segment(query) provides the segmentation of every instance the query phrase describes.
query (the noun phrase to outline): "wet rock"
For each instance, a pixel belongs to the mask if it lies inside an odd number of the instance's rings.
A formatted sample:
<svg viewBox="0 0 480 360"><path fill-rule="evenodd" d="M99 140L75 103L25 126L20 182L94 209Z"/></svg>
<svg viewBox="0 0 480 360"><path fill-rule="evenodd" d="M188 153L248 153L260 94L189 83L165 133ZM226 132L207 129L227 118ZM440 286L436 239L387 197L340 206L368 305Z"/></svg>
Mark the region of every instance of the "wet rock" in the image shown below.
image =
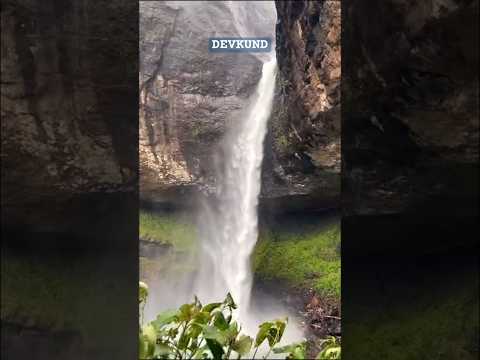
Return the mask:
<svg viewBox="0 0 480 360"><path fill-rule="evenodd" d="M181 202L190 198L192 193L213 191L215 187L215 169L222 155L218 146L230 121L241 121L235 118L235 113L245 107L261 75L262 57L248 53L211 53L207 51L209 36L269 36L273 33L275 17L272 4L259 2L213 2L201 3L193 2L142 2L140 12L140 183L142 200L157 202ZM186 194L177 198L168 195L182 193Z"/></svg>
<svg viewBox="0 0 480 360"><path fill-rule="evenodd" d="M281 202L289 209L288 202L293 206L314 210L338 207L340 186L340 103L340 1L277 1L276 48L279 70L276 99L267 137L266 154L263 177L262 202L273 209Z"/></svg>

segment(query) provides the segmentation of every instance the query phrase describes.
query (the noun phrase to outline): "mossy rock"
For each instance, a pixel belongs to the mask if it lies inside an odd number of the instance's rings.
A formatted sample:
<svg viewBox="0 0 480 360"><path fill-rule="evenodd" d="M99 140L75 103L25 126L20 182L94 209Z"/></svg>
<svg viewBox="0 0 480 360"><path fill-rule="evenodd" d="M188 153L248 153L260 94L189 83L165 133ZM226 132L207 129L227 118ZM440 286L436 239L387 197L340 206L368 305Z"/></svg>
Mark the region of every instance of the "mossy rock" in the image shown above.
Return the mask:
<svg viewBox="0 0 480 360"><path fill-rule="evenodd" d="M191 250L195 247L197 230L193 223L186 215L154 212L144 210L140 210L139 221L139 237L145 241L149 241L172 246L177 250L182 251Z"/></svg>
<svg viewBox="0 0 480 360"><path fill-rule="evenodd" d="M296 233L279 233L266 228L262 231L253 255L253 265L256 276L265 280L279 280L286 281L289 286L304 288L312 288L321 295L340 298L340 284L341 266L339 249L340 239L340 226L338 222L323 229L303 231L301 229Z"/></svg>

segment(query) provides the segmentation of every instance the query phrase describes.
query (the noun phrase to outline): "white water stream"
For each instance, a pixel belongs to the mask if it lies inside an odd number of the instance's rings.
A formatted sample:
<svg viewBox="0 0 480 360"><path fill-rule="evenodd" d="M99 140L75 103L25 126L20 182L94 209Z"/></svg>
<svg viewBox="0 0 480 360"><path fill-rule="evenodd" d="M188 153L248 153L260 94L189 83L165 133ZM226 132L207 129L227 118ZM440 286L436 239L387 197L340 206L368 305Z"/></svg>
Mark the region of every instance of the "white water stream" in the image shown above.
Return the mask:
<svg viewBox="0 0 480 360"><path fill-rule="evenodd" d="M225 149L225 158L218 175L217 193L213 205L211 201L202 208L202 229L200 267L196 283L199 287L197 291L201 301L217 301L225 296L229 291L239 306L240 318L244 319L248 315L252 282L250 258L258 237L258 221L257 206L261 183L261 166L263 158L263 143L272 106L274 93L276 68L276 59L274 58L263 64L262 75L251 104L244 114L231 129Z"/></svg>
<svg viewBox="0 0 480 360"><path fill-rule="evenodd" d="M231 121L217 165L217 183L215 195L203 200L197 214L199 218L198 229L199 250L194 259L190 259L197 269L195 274L177 278L168 276L160 282L155 282L151 298L154 299L147 307L146 319L153 318L161 308L174 308L191 300L195 294L203 304L221 301L229 291L239 307L235 316L242 326L242 333L253 336L257 333L259 324L265 321L289 316L290 320L281 343L289 343L303 340L303 332L294 320L296 316L290 313L278 298L259 291L255 299L251 299L253 278L251 264L251 256L258 238L258 217L257 208L261 185L261 171L263 156L263 144L267 129L267 122L271 113L274 94L276 71L276 58L263 64L262 75L255 92L250 99L250 105ZM270 358L281 357L277 354L270 354ZM259 355L269 349L260 349ZM190 261L184 257L181 261Z"/></svg>

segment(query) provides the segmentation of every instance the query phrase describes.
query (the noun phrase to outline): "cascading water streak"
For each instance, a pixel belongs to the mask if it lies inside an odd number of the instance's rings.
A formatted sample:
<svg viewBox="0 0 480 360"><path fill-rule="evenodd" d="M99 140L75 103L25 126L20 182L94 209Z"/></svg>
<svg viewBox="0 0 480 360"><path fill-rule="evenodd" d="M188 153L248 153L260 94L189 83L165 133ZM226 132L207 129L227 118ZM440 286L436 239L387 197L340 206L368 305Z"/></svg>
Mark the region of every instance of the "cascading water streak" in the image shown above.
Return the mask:
<svg viewBox="0 0 480 360"><path fill-rule="evenodd" d="M217 175L217 192L214 199L205 203L202 212L202 229L200 267L196 283L199 287L196 292L203 301L217 301L230 292L235 300L239 304L240 318L247 316L252 284L252 273L250 265L250 258L258 237L258 220L257 207L261 184L261 168L263 157L263 144L267 129L267 122L271 112L274 94L276 70L276 59L274 58L263 64L262 75L251 104L237 123L232 126L226 144L224 161Z"/></svg>

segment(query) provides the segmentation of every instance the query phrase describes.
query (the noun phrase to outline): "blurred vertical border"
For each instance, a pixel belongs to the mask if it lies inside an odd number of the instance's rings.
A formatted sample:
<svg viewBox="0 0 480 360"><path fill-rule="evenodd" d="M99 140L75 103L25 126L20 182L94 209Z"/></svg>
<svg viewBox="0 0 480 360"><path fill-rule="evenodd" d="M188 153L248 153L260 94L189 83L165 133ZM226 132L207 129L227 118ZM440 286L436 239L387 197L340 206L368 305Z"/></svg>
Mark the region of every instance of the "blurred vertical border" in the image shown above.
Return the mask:
<svg viewBox="0 0 480 360"><path fill-rule="evenodd" d="M345 0L342 4L342 191L343 210L342 231L342 354L344 359L477 359L479 352L478 223L478 0L431 1L375 0L371 1Z"/></svg>
<svg viewBox="0 0 480 360"><path fill-rule="evenodd" d="M1 3L1 217L2 224L1 303L1 359L133 359L137 357L138 319L138 1L108 1L6 0Z"/></svg>

